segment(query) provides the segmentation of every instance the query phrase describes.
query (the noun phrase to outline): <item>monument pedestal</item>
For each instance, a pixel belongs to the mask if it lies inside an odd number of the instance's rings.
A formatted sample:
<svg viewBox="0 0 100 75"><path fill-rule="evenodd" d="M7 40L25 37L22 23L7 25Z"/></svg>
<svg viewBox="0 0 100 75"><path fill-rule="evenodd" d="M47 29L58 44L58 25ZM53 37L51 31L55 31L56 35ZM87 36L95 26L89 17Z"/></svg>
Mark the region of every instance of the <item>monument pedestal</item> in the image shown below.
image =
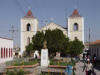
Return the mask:
<svg viewBox="0 0 100 75"><path fill-rule="evenodd" d="M48 56L48 49L42 49L41 52L41 67L48 67L49 63Z"/></svg>

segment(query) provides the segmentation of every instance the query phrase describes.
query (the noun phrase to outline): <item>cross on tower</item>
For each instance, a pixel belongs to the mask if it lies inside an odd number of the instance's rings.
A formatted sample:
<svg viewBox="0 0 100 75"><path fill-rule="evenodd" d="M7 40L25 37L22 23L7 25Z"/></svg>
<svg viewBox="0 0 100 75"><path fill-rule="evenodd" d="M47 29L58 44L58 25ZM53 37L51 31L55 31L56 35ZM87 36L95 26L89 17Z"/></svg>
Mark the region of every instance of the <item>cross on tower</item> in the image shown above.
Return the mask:
<svg viewBox="0 0 100 75"><path fill-rule="evenodd" d="M12 33L12 38L14 41L14 33L19 30L15 29L13 25L12 25L10 30L8 31Z"/></svg>

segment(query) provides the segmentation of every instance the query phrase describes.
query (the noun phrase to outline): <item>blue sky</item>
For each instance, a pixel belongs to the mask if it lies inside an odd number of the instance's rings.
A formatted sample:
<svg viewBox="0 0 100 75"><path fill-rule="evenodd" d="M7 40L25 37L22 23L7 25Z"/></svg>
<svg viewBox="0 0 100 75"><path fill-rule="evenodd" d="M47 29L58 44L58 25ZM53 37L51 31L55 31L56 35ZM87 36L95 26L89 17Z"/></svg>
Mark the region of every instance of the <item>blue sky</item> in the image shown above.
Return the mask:
<svg viewBox="0 0 100 75"><path fill-rule="evenodd" d="M18 29L18 32L15 33L15 41L16 45L19 45L20 41L19 38L20 40L20 19L24 16L25 16L29 8L30 10L31 8L31 12L32 11L34 16L39 20L39 27L41 27L45 25L43 22L47 20L49 23L51 20L51 18L54 18L53 22L54 22L65 27L66 27L66 20L67 20L66 18L71 15L74 9L77 8L81 16L83 16L85 21L85 41L88 41L88 36L89 26L91 30L91 41L100 40L100 32L99 34L100 30L100 0L0 0L0 27L1 25L0 30L0 36L2 37L6 37L10 38L11 36L11 32L10 34L9 30L11 27L11 25L14 25L15 28Z"/></svg>

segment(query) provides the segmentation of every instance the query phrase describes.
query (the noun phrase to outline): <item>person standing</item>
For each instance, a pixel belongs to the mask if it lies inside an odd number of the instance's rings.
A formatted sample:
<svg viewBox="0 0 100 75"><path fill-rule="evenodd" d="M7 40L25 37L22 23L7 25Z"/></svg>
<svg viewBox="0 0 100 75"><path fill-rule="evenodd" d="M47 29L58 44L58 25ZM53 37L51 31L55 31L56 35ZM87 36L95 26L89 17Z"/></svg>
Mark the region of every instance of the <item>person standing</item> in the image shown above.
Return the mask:
<svg viewBox="0 0 100 75"><path fill-rule="evenodd" d="M93 57L93 62L95 67L96 65L96 61L97 63L96 58L96 53Z"/></svg>

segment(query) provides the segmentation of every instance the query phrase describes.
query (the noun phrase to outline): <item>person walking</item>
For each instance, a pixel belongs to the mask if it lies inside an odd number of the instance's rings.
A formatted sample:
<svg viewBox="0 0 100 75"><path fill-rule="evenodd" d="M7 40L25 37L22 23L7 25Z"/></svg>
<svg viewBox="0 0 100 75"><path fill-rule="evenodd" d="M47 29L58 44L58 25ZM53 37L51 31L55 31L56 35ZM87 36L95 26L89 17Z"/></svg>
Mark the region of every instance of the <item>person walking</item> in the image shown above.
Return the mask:
<svg viewBox="0 0 100 75"><path fill-rule="evenodd" d="M92 65L89 60L86 65L86 75L91 75L92 71Z"/></svg>
<svg viewBox="0 0 100 75"><path fill-rule="evenodd" d="M83 71L83 73L86 67L86 63L84 61Z"/></svg>

